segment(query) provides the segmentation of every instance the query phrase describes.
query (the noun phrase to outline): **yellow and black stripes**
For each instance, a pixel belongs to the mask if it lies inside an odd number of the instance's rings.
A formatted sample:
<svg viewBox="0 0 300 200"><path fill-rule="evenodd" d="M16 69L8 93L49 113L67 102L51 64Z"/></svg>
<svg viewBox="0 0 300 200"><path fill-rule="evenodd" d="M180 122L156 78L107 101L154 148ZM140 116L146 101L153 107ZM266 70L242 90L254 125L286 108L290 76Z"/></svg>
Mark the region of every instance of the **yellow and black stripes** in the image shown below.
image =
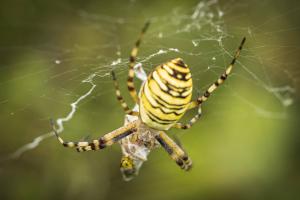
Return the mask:
<svg viewBox="0 0 300 200"><path fill-rule="evenodd" d="M178 58L159 66L149 75L147 80L142 87L140 93L140 114L142 121L150 127L159 130L167 130L179 120L184 114L186 110L191 99L192 93L192 80L190 71L188 67L183 63L182 59Z"/></svg>
<svg viewBox="0 0 300 200"><path fill-rule="evenodd" d="M67 142L62 139L58 134L55 128L53 122L52 124L52 128L59 142L65 147L74 147L76 148L78 152L93 150L97 150L102 149L113 144L117 142L123 138L137 131L138 123L138 121L134 121L109 133L106 134L99 139L97 140L92 140L92 142L85 142L87 141L81 142Z"/></svg>
<svg viewBox="0 0 300 200"><path fill-rule="evenodd" d="M160 131L155 137L156 139L160 144L167 152L174 161L183 169L187 171L192 168L192 162L191 160L181 147L174 142L167 134L162 131Z"/></svg>
<svg viewBox="0 0 300 200"><path fill-rule="evenodd" d="M114 71L111 71L111 73L113 80L115 89L115 93L117 97L117 99L120 103L122 107L126 114L137 116L138 116L138 112L136 112L132 111L124 100L124 98L123 98L119 89L119 87Z"/></svg>
<svg viewBox="0 0 300 200"><path fill-rule="evenodd" d="M216 82L211 85L205 92L204 94L195 101L190 103L189 108L190 109L191 109L201 104L206 101L209 97L220 85L224 83L224 82L230 74L235 63L240 54L241 51L246 40L246 38L244 37L237 50L235 54L233 59L230 64L226 69L224 73L218 78Z"/></svg>
<svg viewBox="0 0 300 200"><path fill-rule="evenodd" d="M138 98L137 93L135 88L133 79L134 77L134 67L138 50L144 34L148 28L150 24L149 20L144 26L137 41L136 42L134 47L131 52L131 54L129 60L129 68L127 84L129 92L131 96L134 100L137 104L138 102Z"/></svg>

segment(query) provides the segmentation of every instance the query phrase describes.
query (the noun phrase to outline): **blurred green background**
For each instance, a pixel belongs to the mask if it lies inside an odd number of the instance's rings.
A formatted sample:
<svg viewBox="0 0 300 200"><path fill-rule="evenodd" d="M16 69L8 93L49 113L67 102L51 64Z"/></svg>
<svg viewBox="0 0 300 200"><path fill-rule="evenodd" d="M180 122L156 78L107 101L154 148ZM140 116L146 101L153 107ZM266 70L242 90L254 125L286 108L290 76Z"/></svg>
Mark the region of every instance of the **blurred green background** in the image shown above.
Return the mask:
<svg viewBox="0 0 300 200"><path fill-rule="evenodd" d="M299 199L300 176L298 122L299 98L300 6L297 1L193 1L144 1L136 0L114 1L54 1L13 0L0 2L0 118L1 126L0 199L180 199ZM170 130L169 134L179 137L184 147L193 160L194 168L187 173L179 169L162 148L150 153L149 159L143 166L138 177L130 182L124 182L119 171L120 147L116 145L101 152L78 153L70 149L63 149L54 137L47 138L36 148L26 152L16 159L12 153L35 138L50 131L49 119L64 117L70 112L70 104L90 90L92 84L81 82L91 75L97 74L92 80L96 87L90 95L79 103L74 118L65 124L65 130L62 135L65 139L77 141L87 136L96 138L122 125L124 114L115 97L112 83L108 73L114 67L120 82L125 84L128 55L146 19L152 19L151 26L143 41L138 60L148 72L159 64L175 57L182 57L191 68L195 87L195 95L212 83L225 68L243 36L247 37L246 45L230 79L211 98L203 107L203 118L190 130ZM124 84L120 85L126 99L133 106ZM193 116L191 111L183 120ZM159 50L167 51L160 55Z"/></svg>

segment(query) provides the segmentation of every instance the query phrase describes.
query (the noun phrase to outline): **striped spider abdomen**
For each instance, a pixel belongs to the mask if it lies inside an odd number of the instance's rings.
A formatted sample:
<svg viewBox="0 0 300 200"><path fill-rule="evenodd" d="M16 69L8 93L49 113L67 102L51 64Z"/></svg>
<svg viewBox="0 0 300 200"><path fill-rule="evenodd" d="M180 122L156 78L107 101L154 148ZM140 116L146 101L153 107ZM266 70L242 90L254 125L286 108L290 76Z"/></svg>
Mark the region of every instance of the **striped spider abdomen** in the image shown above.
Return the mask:
<svg viewBox="0 0 300 200"><path fill-rule="evenodd" d="M143 123L152 128L158 130L167 130L170 128L183 116L187 109L191 100L192 94L192 79L190 71L188 67L181 58L177 58L156 67L152 73L148 77L147 81L142 86L139 94L140 100L140 116Z"/></svg>

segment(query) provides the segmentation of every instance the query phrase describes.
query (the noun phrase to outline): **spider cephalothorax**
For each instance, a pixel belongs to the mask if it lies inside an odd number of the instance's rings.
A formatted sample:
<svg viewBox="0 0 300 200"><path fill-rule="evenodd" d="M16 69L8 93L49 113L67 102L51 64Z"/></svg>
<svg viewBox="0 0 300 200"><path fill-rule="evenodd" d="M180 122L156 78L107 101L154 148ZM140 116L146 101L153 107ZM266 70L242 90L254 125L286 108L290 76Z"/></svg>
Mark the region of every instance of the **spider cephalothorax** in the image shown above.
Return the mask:
<svg viewBox="0 0 300 200"><path fill-rule="evenodd" d="M134 70L135 62L141 40L150 23L146 23L134 47L131 52L127 84L129 92L136 104L135 110L130 109L121 94L114 72L112 70L112 75L115 87L117 98L126 114L125 125L111 132L106 134L99 139L94 140L90 142L65 142L58 135L53 125L53 130L61 144L66 147L76 147L78 152L93 150L99 150L118 142L122 148L123 156L121 160L121 170L125 180L130 180L135 175L137 175L139 169L152 149L161 146L165 149L172 159L184 170L188 170L192 167L192 162L182 147L172 140L165 132L171 128L189 129L201 116L201 106L209 97L227 78L231 72L237 58L245 42L245 37L242 41L230 64L225 71L204 93L195 100L191 102L193 85L192 84L192 78L190 70L181 58L177 58L156 67L149 75L142 85L139 94L137 95L133 80L135 74ZM187 124L177 122L189 109L197 108L198 112Z"/></svg>

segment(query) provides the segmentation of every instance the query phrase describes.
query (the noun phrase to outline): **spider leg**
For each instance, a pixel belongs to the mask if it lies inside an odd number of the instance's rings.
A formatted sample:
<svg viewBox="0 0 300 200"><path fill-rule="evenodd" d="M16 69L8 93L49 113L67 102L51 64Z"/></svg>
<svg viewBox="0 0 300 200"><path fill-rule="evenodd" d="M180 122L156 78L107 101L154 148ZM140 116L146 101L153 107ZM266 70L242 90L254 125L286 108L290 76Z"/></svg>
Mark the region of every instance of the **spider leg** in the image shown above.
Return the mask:
<svg viewBox="0 0 300 200"><path fill-rule="evenodd" d="M138 116L139 113L131 110L128 105L125 101L121 94L120 90L119 89L119 85L116 78L114 71L111 71L112 76L114 84L115 89L115 93L117 97L117 99L120 103L122 107L126 114L131 115Z"/></svg>
<svg viewBox="0 0 300 200"><path fill-rule="evenodd" d="M138 103L138 98L135 86L134 85L133 79L134 77L134 69L136 58L139 48L141 42L144 34L149 26L150 23L148 21L144 26L137 41L136 42L134 47L131 52L129 60L129 67L127 83L128 89L131 96L136 103Z"/></svg>
<svg viewBox="0 0 300 200"><path fill-rule="evenodd" d="M192 125L196 123L201 116L202 114L201 103L198 107L198 111L196 115L187 123L185 124L181 123L177 123L173 126L174 128L183 129L188 129L192 127Z"/></svg>
<svg viewBox="0 0 300 200"><path fill-rule="evenodd" d="M170 156L182 169L187 171L191 169L192 165L192 161L191 160L187 155L184 150L169 137L165 132L161 131L155 137L156 139L167 152Z"/></svg>
<svg viewBox="0 0 300 200"><path fill-rule="evenodd" d="M198 99L190 103L189 108L190 109L194 108L206 101L209 97L220 85L224 83L224 82L230 74L235 63L240 54L241 51L246 40L246 38L244 37L239 46L235 54L233 59L229 65L226 69L224 73L217 79L217 81L212 84L205 92L202 96L197 98Z"/></svg>
<svg viewBox="0 0 300 200"><path fill-rule="evenodd" d="M235 54L233 59L230 64L226 69L224 73L218 78L216 82L211 85L205 92L202 96L198 97L197 100L190 102L188 109L192 109L196 107L198 107L198 112L187 124L177 123L173 126L173 127L181 129L187 129L191 128L192 125L197 122L197 121L201 116L201 104L206 101L209 97L220 85L224 83L224 82L230 74L235 63L240 54L240 53L245 42L246 38L244 37L237 50Z"/></svg>
<svg viewBox="0 0 300 200"><path fill-rule="evenodd" d="M113 144L117 142L123 138L137 131L137 127L138 125L137 121L132 121L134 122L128 123L128 124L102 136L100 139L92 140L92 142L76 142L64 141L58 134L54 126L54 124L52 121L52 128L59 142L65 147L74 147L76 148L78 152L93 150L97 150L102 149Z"/></svg>

